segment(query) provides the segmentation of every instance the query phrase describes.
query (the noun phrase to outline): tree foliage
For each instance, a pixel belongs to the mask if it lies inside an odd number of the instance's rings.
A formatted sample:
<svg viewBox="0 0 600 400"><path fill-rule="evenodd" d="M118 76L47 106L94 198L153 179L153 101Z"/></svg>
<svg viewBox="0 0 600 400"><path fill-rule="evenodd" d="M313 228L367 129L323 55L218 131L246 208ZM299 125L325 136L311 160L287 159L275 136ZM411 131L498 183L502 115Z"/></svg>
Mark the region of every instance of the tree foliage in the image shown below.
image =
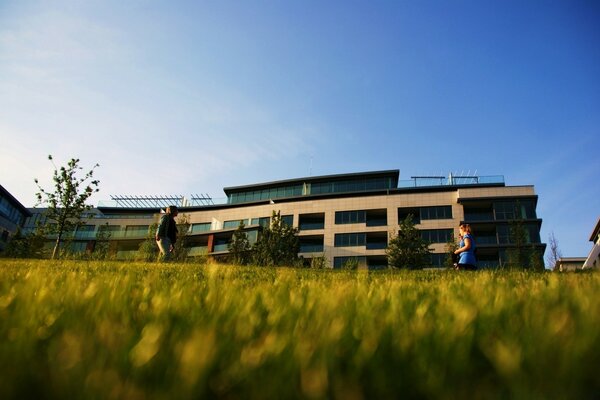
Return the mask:
<svg viewBox="0 0 600 400"><path fill-rule="evenodd" d="M546 259L546 265L556 271L558 270L558 260L562 257L562 253L559 248L558 241L553 232L551 232L548 239L549 249L549 253Z"/></svg>
<svg viewBox="0 0 600 400"><path fill-rule="evenodd" d="M527 269L529 266L531 258L530 250L530 246L528 246L527 233L524 227L522 220L516 220L510 223L509 236L511 247L506 250L507 259L506 266L511 269Z"/></svg>
<svg viewBox="0 0 600 400"><path fill-rule="evenodd" d="M298 229L284 223L279 212L273 211L270 226L263 228L253 248L253 260L257 265L266 266L294 266L298 261L299 244L298 235Z"/></svg>
<svg viewBox="0 0 600 400"><path fill-rule="evenodd" d="M506 256L507 258L505 266L511 269L526 269L540 271L544 269L543 261L543 257L538 248L536 248L529 238L522 219L521 219L510 222L509 239L511 247L506 250Z"/></svg>
<svg viewBox="0 0 600 400"><path fill-rule="evenodd" d="M156 240L155 235L158 225L159 224L155 223L150 226L146 237L144 241L139 245L138 250L136 255L136 259L140 261L150 262L154 262L158 260L159 253L158 246Z"/></svg>
<svg viewBox="0 0 600 400"><path fill-rule="evenodd" d="M233 234L231 242L228 245L228 249L230 256L230 260L233 264L240 265L244 265L248 264L250 260L250 256L251 246L248 239L247 235L244 231L245 226L243 221L240 221L239 226Z"/></svg>
<svg viewBox="0 0 600 400"><path fill-rule="evenodd" d="M34 180L40 192L36 193L37 205L45 205L47 209L45 215L49 222L45 227L45 233L56 235L56 240L52 255L53 259L58 257L61 245L67 232L73 232L81 223L82 213L92 208L86 202L92 194L99 191L99 181L93 178L94 169L100 166L96 164L82 177L78 176L84 168L79 166L80 160L74 158L69 161L66 166L57 167L54 163L51 154L48 158L54 166L53 178L54 190L46 190L40 186L38 179Z"/></svg>
<svg viewBox="0 0 600 400"><path fill-rule="evenodd" d="M176 223L178 231L177 238L171 258L173 261L182 262L187 261L189 251L188 242L188 232L190 228L189 216L185 214L179 214L177 218ZM154 234L156 230L155 228L152 233ZM156 242L155 243L155 247L157 247Z"/></svg>
<svg viewBox="0 0 600 400"><path fill-rule="evenodd" d="M454 237L454 235L451 235L450 239L448 241L445 246L446 256L445 260L444 261L444 267L446 268L450 268L450 269L454 268L454 261L453 257L454 251L456 251L459 247L459 246Z"/></svg>
<svg viewBox="0 0 600 400"><path fill-rule="evenodd" d="M36 230L29 233L23 233L20 228L17 230L9 242L4 252L4 256L10 258L40 258L43 253L44 236Z"/></svg>
<svg viewBox="0 0 600 400"><path fill-rule="evenodd" d="M420 232L415 226L413 221L413 217L410 213L404 220L400 222L398 234L393 237L390 241L386 252L388 259L388 263L392 268L413 269L419 269L427 266L430 262L430 256L429 243L424 240Z"/></svg>

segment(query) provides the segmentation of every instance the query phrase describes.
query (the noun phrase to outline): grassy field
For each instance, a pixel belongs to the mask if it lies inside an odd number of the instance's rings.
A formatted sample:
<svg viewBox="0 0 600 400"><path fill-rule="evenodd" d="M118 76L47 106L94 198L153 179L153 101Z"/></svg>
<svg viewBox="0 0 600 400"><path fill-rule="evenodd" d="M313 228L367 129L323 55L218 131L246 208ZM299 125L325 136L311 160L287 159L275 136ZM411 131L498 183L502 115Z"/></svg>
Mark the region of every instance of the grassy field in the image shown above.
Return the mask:
<svg viewBox="0 0 600 400"><path fill-rule="evenodd" d="M599 398L600 388L600 273L570 274L503 272L384 272L275 269L213 265L14 260L0 259L0 398L128 398L328 398L351 399L392 398Z"/></svg>

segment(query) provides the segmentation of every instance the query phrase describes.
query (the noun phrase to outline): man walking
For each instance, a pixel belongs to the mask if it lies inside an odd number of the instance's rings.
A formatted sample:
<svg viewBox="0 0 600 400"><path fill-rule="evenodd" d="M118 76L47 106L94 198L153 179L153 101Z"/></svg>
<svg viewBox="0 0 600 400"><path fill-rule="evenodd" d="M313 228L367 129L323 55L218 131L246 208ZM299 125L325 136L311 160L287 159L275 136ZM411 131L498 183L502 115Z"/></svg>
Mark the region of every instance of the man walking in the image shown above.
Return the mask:
<svg viewBox="0 0 600 400"><path fill-rule="evenodd" d="M156 233L156 240L160 252L160 256L163 261L168 261L170 258L174 248L174 244L176 243L178 230L176 225L175 218L178 214L178 210L176 206L170 206L166 208L166 213L161 218Z"/></svg>

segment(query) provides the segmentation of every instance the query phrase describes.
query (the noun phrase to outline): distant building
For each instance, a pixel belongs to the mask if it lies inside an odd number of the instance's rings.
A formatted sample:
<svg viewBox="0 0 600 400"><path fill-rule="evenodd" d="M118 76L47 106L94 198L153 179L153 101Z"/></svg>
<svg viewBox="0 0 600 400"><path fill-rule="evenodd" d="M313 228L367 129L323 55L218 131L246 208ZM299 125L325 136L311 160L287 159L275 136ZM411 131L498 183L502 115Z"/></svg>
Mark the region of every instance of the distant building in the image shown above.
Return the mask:
<svg viewBox="0 0 600 400"><path fill-rule="evenodd" d="M447 242L457 237L459 222L471 223L476 243L479 268L496 268L507 261L507 251L512 247L510 230L512 221L520 220L525 231L527 246L537 249L541 259L546 245L540 241L541 220L536 212L538 198L532 186L506 186L502 176L432 177L413 177L409 180L399 181L399 170L389 170L302 178L224 188L227 200L217 205L208 196L197 196L190 199L153 196L113 196L111 202L103 202L86 216L85 225L73 233L72 249L76 251L93 251L100 232L110 241L110 251L121 259L133 256L159 218L161 209L171 204L179 206L179 215L187 215L190 225L186 241L190 256L203 254L217 258L228 253L227 246L240 223L244 223L251 243L256 241L263 226L268 226L273 211L280 212L284 222L299 228L300 254L308 264L313 257L325 256L331 268L338 268L349 260L356 261L362 266L374 269L387 267L386 249L391 237L397 233L399 222L411 215L423 238L431 243L431 266L442 266L447 256L445 249ZM31 209L32 215L26 225L31 228L38 222L44 223L44 209Z"/></svg>
<svg viewBox="0 0 600 400"><path fill-rule="evenodd" d="M600 268L600 218L599 218L593 230L589 239L593 244L593 246L582 268Z"/></svg>
<svg viewBox="0 0 600 400"><path fill-rule="evenodd" d="M11 238L23 224L26 218L30 217L31 213L0 184L0 252L4 251L5 248Z"/></svg>
<svg viewBox="0 0 600 400"><path fill-rule="evenodd" d="M557 260L555 271L564 272L569 271L582 270L583 266L586 259L585 257L562 257Z"/></svg>

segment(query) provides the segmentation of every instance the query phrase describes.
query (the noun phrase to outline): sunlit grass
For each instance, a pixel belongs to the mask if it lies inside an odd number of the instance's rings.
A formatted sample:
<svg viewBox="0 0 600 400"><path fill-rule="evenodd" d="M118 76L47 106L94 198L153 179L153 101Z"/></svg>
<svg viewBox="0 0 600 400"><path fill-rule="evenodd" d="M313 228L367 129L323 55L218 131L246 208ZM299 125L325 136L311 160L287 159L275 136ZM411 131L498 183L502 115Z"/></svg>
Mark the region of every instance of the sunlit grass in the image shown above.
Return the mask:
<svg viewBox="0 0 600 400"><path fill-rule="evenodd" d="M274 269L212 265L24 260L0 260L0 398L187 398L191 397L274 398L385 398L408 397L445 398L587 398L600 394L600 274L501 273L321 271L282 268Z"/></svg>

